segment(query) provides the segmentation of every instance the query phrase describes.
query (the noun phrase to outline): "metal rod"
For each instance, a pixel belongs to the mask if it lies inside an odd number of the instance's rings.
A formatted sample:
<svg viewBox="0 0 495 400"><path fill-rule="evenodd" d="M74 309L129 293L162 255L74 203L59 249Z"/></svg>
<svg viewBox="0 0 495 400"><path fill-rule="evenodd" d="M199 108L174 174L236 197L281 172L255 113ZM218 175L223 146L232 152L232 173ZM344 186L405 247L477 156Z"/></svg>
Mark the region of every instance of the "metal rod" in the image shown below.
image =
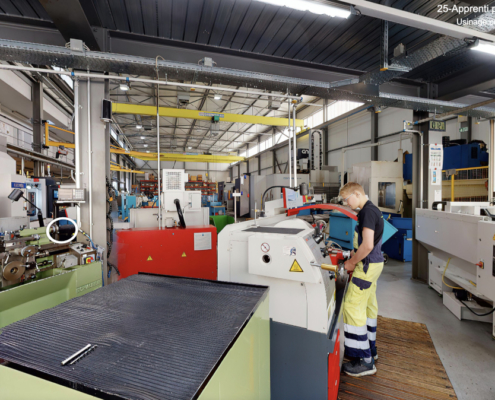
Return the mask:
<svg viewBox="0 0 495 400"><path fill-rule="evenodd" d="M297 186L297 145L296 141L297 141L296 127L295 123L296 117L296 104L294 104L293 107L293 120L292 118L293 126L293 145L294 163L293 161L294 167L294 183L293 187L296 188Z"/></svg>
<svg viewBox="0 0 495 400"><path fill-rule="evenodd" d="M89 344L87 345L78 351L67 358L61 362L61 365L66 365L68 362L76 357L91 347L91 344Z"/></svg>
<svg viewBox="0 0 495 400"><path fill-rule="evenodd" d="M75 148L74 151L75 164L75 168L76 188L81 189L81 159L80 148L79 119L79 82L77 78L74 81L74 137ZM76 207L76 216L78 228L81 228L81 212L80 207Z"/></svg>
<svg viewBox="0 0 495 400"><path fill-rule="evenodd" d="M159 85L157 85L157 97L156 106L157 104L156 110L157 114L156 115L157 139L157 158L158 180L158 199L159 203L158 212L158 220L159 230L162 226L161 221L162 217L161 210L162 206L161 191L161 166L160 143L160 122L159 117L160 119L159 112ZM157 76L158 83L159 81Z"/></svg>
<svg viewBox="0 0 495 400"><path fill-rule="evenodd" d="M26 154L22 152L12 149L8 148L7 151L8 153L12 153L31 159L39 161L46 162L47 160L40 157L34 156L35 155ZM65 165L63 165L54 161L49 161L51 165L55 165L70 169L72 168Z"/></svg>
<svg viewBox="0 0 495 400"><path fill-rule="evenodd" d="M170 86L184 87L198 89L208 89L218 91L232 92L239 93L243 93L255 96L274 97L288 99L301 100L302 97L262 92L226 88L193 84L188 84L166 81L160 81L148 79L120 76L113 75L93 74L83 73L79 72L59 71L37 68L21 66L5 65L1 64L0 69L29 71L47 74L52 74L65 75L75 77L123 81L138 82Z"/></svg>
<svg viewBox="0 0 495 400"><path fill-rule="evenodd" d="M288 102L288 126L287 130L288 134L288 160L289 168L288 166L289 172L289 186L292 187L292 164L291 160L292 156L291 151L291 137L290 133L291 129L291 117L290 106L290 102Z"/></svg>
<svg viewBox="0 0 495 400"><path fill-rule="evenodd" d="M89 194L88 198L89 206L89 236L93 239L93 228L92 195L92 151L91 128L91 106L90 79L88 76L87 83L87 124L88 146L88 190Z"/></svg>
<svg viewBox="0 0 495 400"><path fill-rule="evenodd" d="M21 175L25 176L24 175L25 164L24 161L24 157L21 157Z"/></svg>

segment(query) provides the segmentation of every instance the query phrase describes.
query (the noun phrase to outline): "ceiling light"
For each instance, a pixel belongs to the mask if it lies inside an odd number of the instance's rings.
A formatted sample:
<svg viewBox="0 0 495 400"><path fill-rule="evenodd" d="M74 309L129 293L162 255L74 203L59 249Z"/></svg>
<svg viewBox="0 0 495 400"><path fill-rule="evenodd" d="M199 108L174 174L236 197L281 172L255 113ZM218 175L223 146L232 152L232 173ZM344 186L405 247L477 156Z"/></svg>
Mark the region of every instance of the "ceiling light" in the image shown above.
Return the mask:
<svg viewBox="0 0 495 400"><path fill-rule="evenodd" d="M215 94L214 97L215 100L220 100L222 99L222 95L218 94Z"/></svg>
<svg viewBox="0 0 495 400"><path fill-rule="evenodd" d="M257 0L266 3L271 4L282 7L283 6L301 11L307 11L315 14L322 15L327 15L333 17L347 18L351 15L350 8L343 8L332 6L309 0Z"/></svg>
<svg viewBox="0 0 495 400"><path fill-rule="evenodd" d="M144 144L144 147L148 147L148 144Z"/></svg>
<svg viewBox="0 0 495 400"><path fill-rule="evenodd" d="M188 149L192 149L191 145L190 147L189 145Z"/></svg>
<svg viewBox="0 0 495 400"><path fill-rule="evenodd" d="M495 55L495 46L492 44L487 43L489 42L484 42L481 41L471 49L474 50L487 53L490 54Z"/></svg>
<svg viewBox="0 0 495 400"><path fill-rule="evenodd" d="M145 136L141 136L140 139L144 140L145 138Z"/></svg>
<svg viewBox="0 0 495 400"><path fill-rule="evenodd" d="M120 86L120 90L124 91L128 91L130 88L129 79L127 76L125 83L121 83Z"/></svg>
<svg viewBox="0 0 495 400"><path fill-rule="evenodd" d="M136 127L136 129L142 129L142 125L141 124L137 124Z"/></svg>
<svg viewBox="0 0 495 400"><path fill-rule="evenodd" d="M149 149L148 151L147 149L146 153L150 153Z"/></svg>

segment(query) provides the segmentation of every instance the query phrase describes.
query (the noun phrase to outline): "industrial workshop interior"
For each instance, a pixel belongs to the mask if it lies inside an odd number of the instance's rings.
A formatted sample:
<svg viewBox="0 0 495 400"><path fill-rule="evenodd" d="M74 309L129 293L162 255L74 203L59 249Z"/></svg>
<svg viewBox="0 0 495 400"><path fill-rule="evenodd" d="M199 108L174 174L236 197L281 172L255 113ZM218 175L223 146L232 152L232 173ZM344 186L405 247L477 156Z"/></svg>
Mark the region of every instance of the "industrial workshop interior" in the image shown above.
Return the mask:
<svg viewBox="0 0 495 400"><path fill-rule="evenodd" d="M0 400L495 400L495 0L0 0Z"/></svg>

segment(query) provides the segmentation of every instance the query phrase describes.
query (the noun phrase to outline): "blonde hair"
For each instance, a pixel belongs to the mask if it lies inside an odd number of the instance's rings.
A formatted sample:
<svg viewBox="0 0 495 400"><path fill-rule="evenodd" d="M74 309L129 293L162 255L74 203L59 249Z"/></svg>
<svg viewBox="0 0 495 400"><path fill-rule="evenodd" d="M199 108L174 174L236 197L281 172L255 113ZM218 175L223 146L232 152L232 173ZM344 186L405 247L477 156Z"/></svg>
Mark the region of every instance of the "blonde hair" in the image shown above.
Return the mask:
<svg viewBox="0 0 495 400"><path fill-rule="evenodd" d="M355 182L349 182L343 186L340 191L340 196L344 197L348 197L345 195L350 195L355 192L358 192L365 196L365 191L361 185Z"/></svg>

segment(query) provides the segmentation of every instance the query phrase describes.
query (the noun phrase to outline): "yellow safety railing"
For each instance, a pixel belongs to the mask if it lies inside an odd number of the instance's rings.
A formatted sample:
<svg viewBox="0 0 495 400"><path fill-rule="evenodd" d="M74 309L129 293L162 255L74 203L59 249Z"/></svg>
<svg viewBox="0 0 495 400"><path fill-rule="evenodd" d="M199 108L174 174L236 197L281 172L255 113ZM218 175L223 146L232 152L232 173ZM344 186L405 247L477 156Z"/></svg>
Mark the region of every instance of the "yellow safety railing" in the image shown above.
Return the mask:
<svg viewBox="0 0 495 400"><path fill-rule="evenodd" d="M195 155L176 153L160 153L160 161L197 162L224 163L230 163L238 161L244 161L245 157L226 155L202 155L204 154ZM110 153L123 154L146 161L156 161L159 153L150 153L126 150L117 146L112 145L110 148ZM74 132L45 123L45 146L63 146L67 148L75 149L75 145L73 143L69 143L52 141L49 138L49 128L53 128L59 130L72 134L74 134Z"/></svg>
<svg viewBox="0 0 495 400"><path fill-rule="evenodd" d="M468 202L473 201L488 201L488 191L487 187L488 181L488 166L483 166L479 167L463 168L452 170L442 170L442 200L447 201L464 201Z"/></svg>

